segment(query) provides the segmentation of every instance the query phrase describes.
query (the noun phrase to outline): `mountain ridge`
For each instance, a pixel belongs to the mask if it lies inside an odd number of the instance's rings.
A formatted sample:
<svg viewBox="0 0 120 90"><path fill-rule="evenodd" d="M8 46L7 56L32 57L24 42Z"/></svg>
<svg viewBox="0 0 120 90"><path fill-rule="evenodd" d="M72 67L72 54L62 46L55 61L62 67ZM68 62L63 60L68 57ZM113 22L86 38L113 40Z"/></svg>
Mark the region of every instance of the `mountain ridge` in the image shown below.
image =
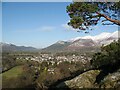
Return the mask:
<svg viewBox="0 0 120 90"><path fill-rule="evenodd" d="M10 44L5 43L1 42L0 43L1 48L2 46L2 51L5 52L19 51L37 51L38 49L30 46L26 47L28 46L18 46L10 43Z"/></svg>
<svg viewBox="0 0 120 90"><path fill-rule="evenodd" d="M2 46L2 50L5 51L40 51L38 50L47 51L54 51L52 52L57 51L57 52L60 51L79 51L79 50L83 51L87 50L85 51L89 50L92 51L92 50L94 51L97 47L97 49L101 47L100 46L104 44L104 45L108 45L109 44L115 40L119 40L117 39L120 38L119 34L118 36L119 31L116 31L112 33L105 32L94 36L89 36L79 37L73 38L68 40L58 41L55 43L45 48L41 49L39 49L32 47L28 46L30 47L24 46L19 46L12 44L2 43L1 41L0 46Z"/></svg>
<svg viewBox="0 0 120 90"><path fill-rule="evenodd" d="M113 36L118 38L119 37L118 34L120 31L116 31L112 33L106 32L104 32L100 34L93 36L88 35L90 36L88 36L78 37L70 39L69 41L74 41L80 39L87 39L98 40L103 39L108 37ZM101 36L102 36L102 37L101 38ZM104 37L103 38L103 36L104 36Z"/></svg>
<svg viewBox="0 0 120 90"><path fill-rule="evenodd" d="M73 38L69 40L59 41L41 50L46 51L55 51L55 49L58 51L69 51L73 50L71 51L80 50L86 50L84 49L88 50L86 49L93 50L96 48L100 48L100 45L101 47L104 43L104 45L108 45L109 44L115 40L118 40L119 37L118 34L119 31L116 31L112 33L105 32L98 35L93 36L89 36L79 37Z"/></svg>

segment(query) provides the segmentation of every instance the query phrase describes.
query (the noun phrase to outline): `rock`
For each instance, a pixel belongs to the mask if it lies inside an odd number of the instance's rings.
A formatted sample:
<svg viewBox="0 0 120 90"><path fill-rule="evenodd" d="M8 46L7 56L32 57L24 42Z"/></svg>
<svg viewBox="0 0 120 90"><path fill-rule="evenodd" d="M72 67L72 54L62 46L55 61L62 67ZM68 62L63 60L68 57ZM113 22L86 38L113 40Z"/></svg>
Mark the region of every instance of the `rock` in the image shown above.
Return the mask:
<svg viewBox="0 0 120 90"><path fill-rule="evenodd" d="M118 70L113 73L109 73L108 75L104 76L104 78L99 82L101 83L97 83L96 80L96 76L97 78L100 73L100 70L92 70L85 72L74 78L70 80L65 81L61 83L56 86L58 88L71 88L75 89L80 88L113 88L117 90L120 90L120 69Z"/></svg>
<svg viewBox="0 0 120 90"><path fill-rule="evenodd" d="M98 70L91 70L86 72L82 74L81 74L78 76L72 79L59 84L58 86L57 84L57 88L67 88L65 87L72 88L93 88L94 87L94 83L96 79L96 76L101 72Z"/></svg>
<svg viewBox="0 0 120 90"><path fill-rule="evenodd" d="M102 82L100 83L101 85L100 84L101 88L119 88L120 90L120 68L118 71L110 74L106 76Z"/></svg>

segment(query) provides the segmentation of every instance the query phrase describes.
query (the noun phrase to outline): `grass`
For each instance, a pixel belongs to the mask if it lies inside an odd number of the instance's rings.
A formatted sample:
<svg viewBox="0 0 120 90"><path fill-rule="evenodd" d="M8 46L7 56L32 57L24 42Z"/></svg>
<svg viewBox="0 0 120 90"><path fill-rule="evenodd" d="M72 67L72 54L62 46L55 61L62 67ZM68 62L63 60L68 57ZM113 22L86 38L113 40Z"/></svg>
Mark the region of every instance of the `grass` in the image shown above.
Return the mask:
<svg viewBox="0 0 120 90"><path fill-rule="evenodd" d="M11 69L3 73L2 74L3 79L15 78L19 76L23 71L23 66L21 65L22 66L18 66L14 67ZM1 73L0 75L1 77Z"/></svg>
<svg viewBox="0 0 120 90"><path fill-rule="evenodd" d="M21 74L23 74L23 65L19 65L21 66L16 66L9 70L1 74L0 75L1 77L2 75L2 87L5 88L9 88L12 87L10 88L17 87L18 87L19 83L18 84L19 80L20 76L21 78Z"/></svg>
<svg viewBox="0 0 120 90"><path fill-rule="evenodd" d="M16 66L9 70L1 74L2 76L2 88L23 88L29 86L30 87L34 87L32 86L33 84L34 77L31 72L33 71L29 72L28 67L27 67L24 65L18 65L20 66Z"/></svg>

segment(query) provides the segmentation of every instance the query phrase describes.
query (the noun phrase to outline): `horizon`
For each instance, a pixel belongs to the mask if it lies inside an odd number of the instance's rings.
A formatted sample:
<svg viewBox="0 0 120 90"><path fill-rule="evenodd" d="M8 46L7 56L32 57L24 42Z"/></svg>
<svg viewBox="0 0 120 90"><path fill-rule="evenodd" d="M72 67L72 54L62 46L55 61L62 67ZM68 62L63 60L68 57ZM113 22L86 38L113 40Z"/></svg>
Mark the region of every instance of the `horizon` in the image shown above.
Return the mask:
<svg viewBox="0 0 120 90"><path fill-rule="evenodd" d="M31 46L37 48L44 48L53 44L57 42L58 41L64 40L68 40L76 37L93 36L98 35L104 32L112 33L119 30L117 25L112 25L106 26L99 24L98 25L93 27L94 30L90 31L90 33L88 34L83 33L85 32L80 32L80 33L76 31L71 27L67 25L67 23L69 20L70 19L66 11L66 6L70 4L72 2L35 2L21 2L17 3L11 2L12 3L7 2L3 2L2 7L3 26L3 40L1 41L0 42L2 42L14 44L18 46Z"/></svg>
<svg viewBox="0 0 120 90"><path fill-rule="evenodd" d="M12 44L17 46L32 47L37 49L43 49L46 48L52 45L52 44L49 45L47 46L42 48L38 48L33 46L26 46L26 45L17 45L13 43L1 42L0 43L5 43L5 44ZM113 34L113 33L116 33L116 32L119 33L120 31L119 30L116 30L116 31L110 33L110 32L102 32L103 33L97 34L97 35L88 35L88 36L94 37L94 36L97 36L100 35L104 33L104 34ZM67 42L68 41L69 42L70 40L76 39L76 40L80 38L82 38L87 36L83 36L83 37L75 37L75 38L72 38L67 40L60 40L55 42L55 43L52 43L54 44L60 41L64 41L64 42ZM119 35L118 35L119 38ZM93 40L92 38L91 39ZM76 38L78 38L76 39Z"/></svg>

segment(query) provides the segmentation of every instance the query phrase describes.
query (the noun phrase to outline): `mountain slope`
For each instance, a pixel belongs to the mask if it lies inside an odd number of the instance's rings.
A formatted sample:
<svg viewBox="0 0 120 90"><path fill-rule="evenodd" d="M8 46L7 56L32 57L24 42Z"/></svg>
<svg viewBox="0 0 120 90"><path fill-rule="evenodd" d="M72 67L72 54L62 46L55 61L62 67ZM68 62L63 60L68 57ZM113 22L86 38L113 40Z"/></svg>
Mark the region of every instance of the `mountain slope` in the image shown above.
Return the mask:
<svg viewBox="0 0 120 90"><path fill-rule="evenodd" d="M79 39L92 39L94 41L98 42L102 40L104 40L111 37L116 38L120 38L120 36L118 34L120 31L116 31L112 33L104 32L98 35L92 36L90 36L78 37L70 39L70 41L75 41Z"/></svg>
<svg viewBox="0 0 120 90"><path fill-rule="evenodd" d="M115 40L118 40L119 35L118 37L118 31L116 31L112 33L105 32L95 36L90 36L78 37L71 39L67 41L59 41L56 43L48 47L43 49L43 51L67 51L65 50L69 51L73 50L71 51L78 50L84 51L87 50L85 51L90 50L88 51L94 50L98 50L99 47L104 44L104 45L108 45L109 44Z"/></svg>
<svg viewBox="0 0 120 90"><path fill-rule="evenodd" d="M46 48L42 49L44 51L61 51L65 50L65 48L69 46L72 42L60 41L59 41L54 44Z"/></svg>
<svg viewBox="0 0 120 90"><path fill-rule="evenodd" d="M2 46L2 51L8 52L11 51L37 51L37 49L32 47L19 46L17 46L13 44L0 43L1 48Z"/></svg>

